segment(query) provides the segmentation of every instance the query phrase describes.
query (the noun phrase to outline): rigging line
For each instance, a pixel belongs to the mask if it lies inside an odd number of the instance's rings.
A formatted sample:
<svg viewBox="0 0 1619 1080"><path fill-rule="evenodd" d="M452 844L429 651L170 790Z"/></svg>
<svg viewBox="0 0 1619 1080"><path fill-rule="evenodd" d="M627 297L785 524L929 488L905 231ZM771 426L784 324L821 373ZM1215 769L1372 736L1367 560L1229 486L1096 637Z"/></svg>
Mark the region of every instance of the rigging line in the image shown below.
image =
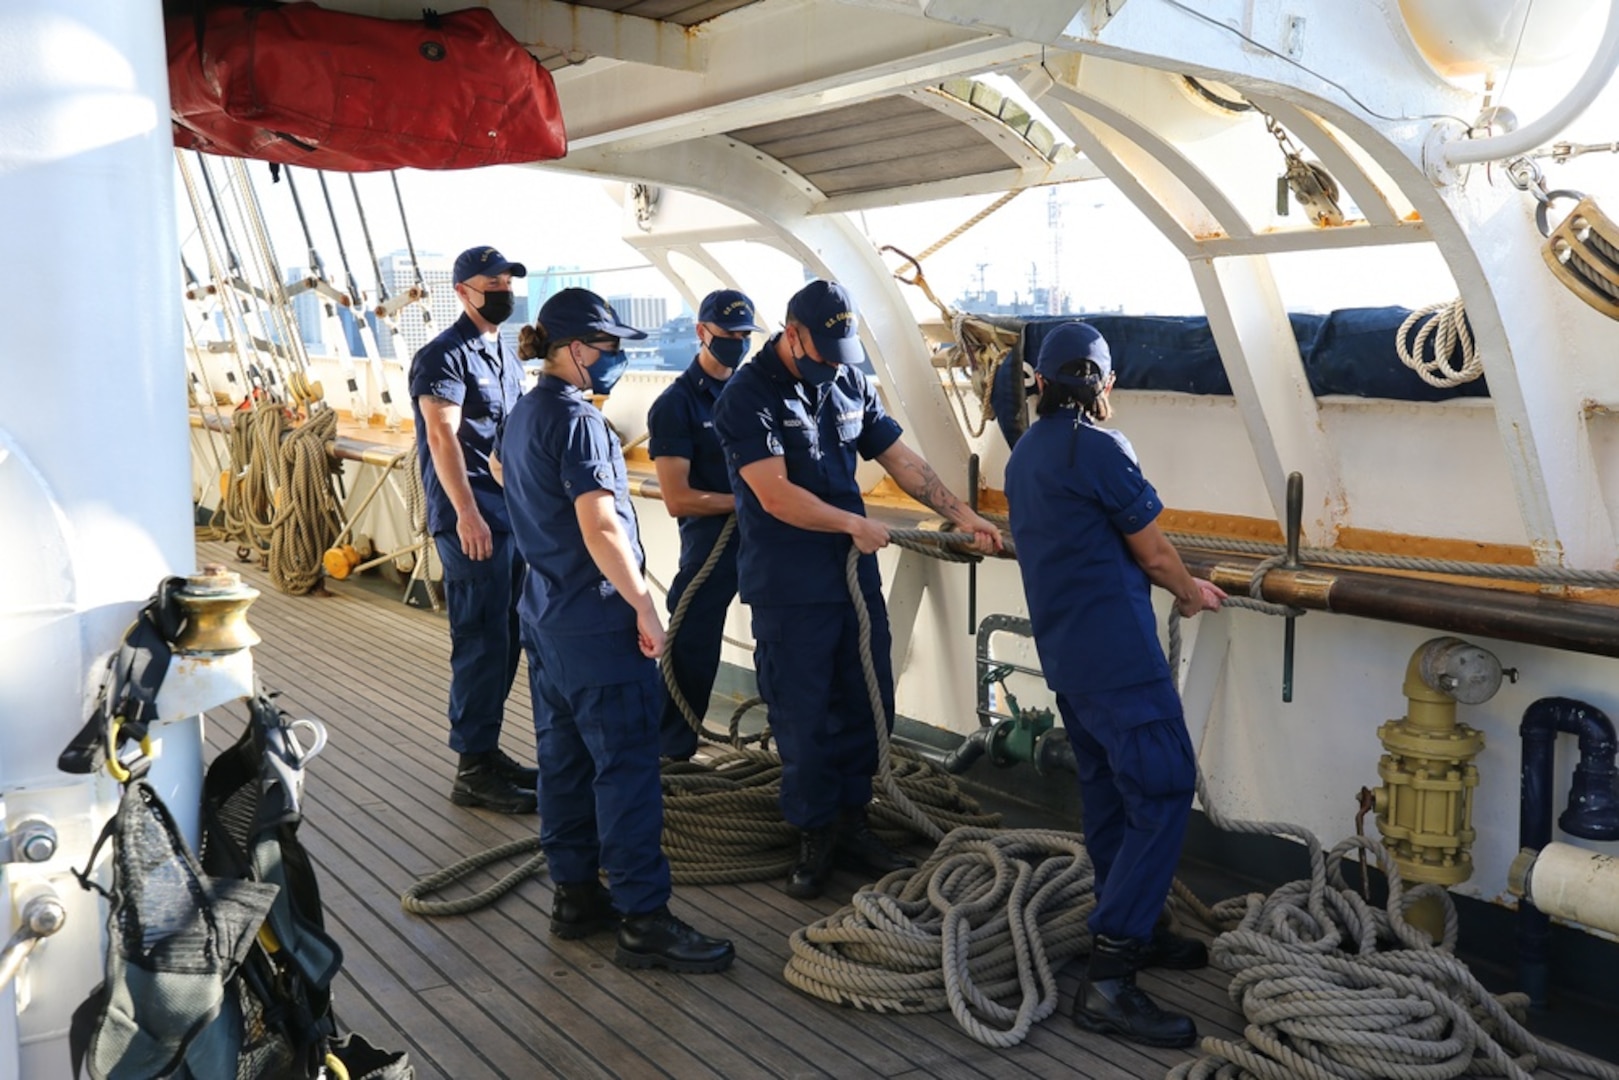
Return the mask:
<svg viewBox="0 0 1619 1080"><path fill-rule="evenodd" d="M1240 30L1177 0L1160 0L1160 1L1212 26L1235 36L1267 54L1288 64L1336 88L1358 107L1371 116L1392 122L1445 119L1453 120L1469 129L1472 124L1452 114L1429 114L1390 116L1371 108L1344 85L1249 36Z"/></svg>
<svg viewBox="0 0 1619 1080"><path fill-rule="evenodd" d="M307 370L308 362L302 351L302 340L293 323L272 242L263 221L255 189L242 158L232 158L226 167L229 187L244 235L243 244L254 280L247 280L244 270L244 284L257 301L252 309L262 332L267 365L274 370L295 402L300 400L302 388L294 378Z"/></svg>
<svg viewBox="0 0 1619 1080"><path fill-rule="evenodd" d="M333 345L350 398L351 410L355 418L368 418L371 412L359 388L354 359L349 349L347 333L336 305L330 296L317 294L326 317L322 320L323 337L325 332L333 332L335 336ZM288 185L305 238L311 275L322 285L330 287L330 283L323 260L317 250L293 175L293 166L284 166ZM345 297L341 305L347 308L355 302L354 297Z"/></svg>
<svg viewBox="0 0 1619 1080"><path fill-rule="evenodd" d="M375 326L368 316L373 314L367 310L349 261L324 170L318 170L317 174L336 240L355 318L356 331L363 346L369 340L366 361L377 394L385 408L386 422L390 430L396 430L400 418L397 406L393 401L388 385L385 362L382 353L382 342L376 327L385 325L379 317Z"/></svg>
<svg viewBox="0 0 1619 1080"><path fill-rule="evenodd" d="M261 304L253 301L268 302L267 295L256 282L248 281L248 268L232 246L231 220L224 216L224 208L217 191L229 191L235 203L237 217L245 226L246 218L241 191L227 173L227 182L216 189L212 181L211 166L207 159L199 156L203 177L211 197L231 262L234 277L225 283L228 293L236 298L241 327L246 336L247 347L253 356L255 366L260 362L258 346L253 334L252 322L255 317L265 345L266 356L262 358L262 369L268 384L282 383L282 390L291 390L285 379L286 373L276 361L273 338Z"/></svg>
<svg viewBox="0 0 1619 1080"><path fill-rule="evenodd" d="M363 299L350 265L324 170L318 170L317 174L334 233L342 267L351 301L357 311L362 317L358 320L364 325L362 306Z"/></svg>
<svg viewBox="0 0 1619 1080"><path fill-rule="evenodd" d="M426 289L425 283L421 270L412 238L397 176L397 170L391 170L389 175L392 183L400 216L407 248L415 278L415 282L425 295Z"/></svg>
<svg viewBox="0 0 1619 1080"><path fill-rule="evenodd" d="M246 361L241 335L245 327L239 324L237 307L228 303L228 297L221 287L229 285L225 269L221 266L212 234L206 226L207 212L202 203L193 174L183 151L175 149L175 157L194 216L218 307L245 392L251 398L253 391L264 391L262 379L256 374L257 368ZM201 154L193 151L199 168L205 169L206 164Z"/></svg>
<svg viewBox="0 0 1619 1080"><path fill-rule="evenodd" d="M324 264L316 248L308 221L293 176L293 166L284 166L289 189L291 193L297 215L306 243L307 255L313 275L323 280L327 279Z"/></svg>
<svg viewBox="0 0 1619 1080"><path fill-rule="evenodd" d="M931 245L915 257L915 262L920 262L940 250L1023 193L1028 188L1019 188L1005 193L950 232Z"/></svg>
<svg viewBox="0 0 1619 1080"><path fill-rule="evenodd" d="M1506 90L1514 71L1526 30L1531 17L1534 5L1534 0L1528 0L1525 9L1525 14L1518 33L1506 72L1502 79L1496 98L1497 108L1506 102Z"/></svg>
<svg viewBox="0 0 1619 1080"><path fill-rule="evenodd" d="M240 275L240 264L230 238L230 234L223 218L218 197L206 161L198 151L199 167L220 232L222 241L225 247L228 259L228 268L233 274Z"/></svg>
<svg viewBox="0 0 1619 1080"><path fill-rule="evenodd" d="M378 290L378 305L385 304L390 297L381 272L359 191L355 175L351 172L348 176L364 241L372 267Z"/></svg>

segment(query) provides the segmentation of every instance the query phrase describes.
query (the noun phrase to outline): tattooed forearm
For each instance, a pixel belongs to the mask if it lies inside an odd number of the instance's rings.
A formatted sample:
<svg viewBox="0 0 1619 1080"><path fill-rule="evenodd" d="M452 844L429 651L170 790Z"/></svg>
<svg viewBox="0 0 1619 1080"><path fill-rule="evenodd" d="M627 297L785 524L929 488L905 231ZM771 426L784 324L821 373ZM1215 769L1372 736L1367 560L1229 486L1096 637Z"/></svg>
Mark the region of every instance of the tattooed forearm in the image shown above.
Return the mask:
<svg viewBox="0 0 1619 1080"><path fill-rule="evenodd" d="M926 462L918 458L904 462L894 475L894 479L908 495L954 522L963 509L963 505Z"/></svg>

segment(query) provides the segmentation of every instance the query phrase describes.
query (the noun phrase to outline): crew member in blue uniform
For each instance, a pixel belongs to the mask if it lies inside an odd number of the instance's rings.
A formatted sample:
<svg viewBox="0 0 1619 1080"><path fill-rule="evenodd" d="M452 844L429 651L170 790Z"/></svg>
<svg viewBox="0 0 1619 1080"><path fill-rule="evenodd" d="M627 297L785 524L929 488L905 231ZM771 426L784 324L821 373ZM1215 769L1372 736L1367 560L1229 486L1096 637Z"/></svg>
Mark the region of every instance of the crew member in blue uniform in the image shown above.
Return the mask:
<svg viewBox="0 0 1619 1080"><path fill-rule="evenodd" d="M759 330L752 301L738 290L717 290L702 299L696 327L701 349L689 367L657 398L648 414L649 445L665 507L678 519L681 544L678 570L667 595L671 617L690 583L708 557L735 502L723 453L713 426L713 404L746 354L750 333ZM691 600L670 647L673 678L683 698L700 717L706 711L718 667L726 614L737 591L736 553L739 541L734 535ZM660 730L662 756L688 760L697 749L697 735L671 694L667 697Z"/></svg>
<svg viewBox="0 0 1619 1080"><path fill-rule="evenodd" d="M886 413L862 371L857 315L846 290L833 282L813 281L791 297L783 330L735 374L715 406L715 425L730 468L742 542L737 561L741 594L752 610L757 677L783 764L781 806L785 819L800 830L800 851L785 888L789 895L803 899L821 894L834 862L877 876L912 864L873 835L866 814L878 760L875 727L860 654L856 611L844 576L851 543L862 553L858 566L860 590L871 617L871 652L890 729L894 713L889 626L874 552L888 544L888 527L867 517L855 473L857 455L878 461L905 492L972 534L978 551L998 550L999 530L953 496L927 463L900 441L901 429Z"/></svg>
<svg viewBox="0 0 1619 1080"><path fill-rule="evenodd" d="M1163 508L1125 436L1095 424L1111 417L1112 362L1106 342L1094 328L1077 320L1051 330L1039 348L1036 369L1038 419L1018 441L1005 472L1010 520L1037 650L1076 757L1087 847L1094 865L1098 904L1088 923L1095 937L1087 975L1075 999L1074 1020L1082 1027L1158 1046L1190 1046L1198 1036L1190 1017L1165 1011L1134 983L1135 971L1148 966L1195 968L1208 962L1203 943L1174 935L1162 917L1185 833L1195 786L1196 764L1177 689L1160 646L1149 592L1153 583L1171 592L1182 617L1218 609L1226 594L1215 585L1192 576L1155 521Z"/></svg>
<svg viewBox="0 0 1619 1080"><path fill-rule="evenodd" d="M539 312L539 326L523 328L519 351L524 358L545 357L539 382L514 408L501 437L501 459L514 536L529 570L519 609L529 665L540 769L541 841L557 889L550 930L559 937L574 938L617 927L616 963L632 968L661 967L680 972L716 972L729 966L735 954L731 942L701 934L670 913L671 872L661 847L663 812L657 734L661 692L656 663L665 635L644 575L644 564L620 443L586 392L607 395L627 365L620 339L643 339L646 333L622 324L610 306L592 291L570 287L549 298Z"/></svg>
<svg viewBox="0 0 1619 1080"><path fill-rule="evenodd" d="M453 287L464 314L415 354L409 373L418 457L426 499L428 525L440 560L452 642L448 745L460 755L450 799L456 804L506 813L534 813L536 772L507 756L498 746L506 699L512 686L520 654L516 606L523 579L523 563L512 542L505 500L489 463L498 428L522 394L522 368L499 340L499 326L513 311L512 278L526 276L526 268L485 245L462 252L454 262Z"/></svg>

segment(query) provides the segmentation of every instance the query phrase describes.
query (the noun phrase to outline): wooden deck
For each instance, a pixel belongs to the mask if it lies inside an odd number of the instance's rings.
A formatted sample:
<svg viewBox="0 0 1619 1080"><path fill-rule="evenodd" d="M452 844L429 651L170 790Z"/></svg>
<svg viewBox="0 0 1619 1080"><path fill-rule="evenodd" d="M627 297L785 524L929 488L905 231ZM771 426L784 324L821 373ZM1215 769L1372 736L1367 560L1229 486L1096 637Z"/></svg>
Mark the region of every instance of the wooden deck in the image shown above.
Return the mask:
<svg viewBox="0 0 1619 1080"><path fill-rule="evenodd" d="M1063 972L1061 1009L1014 1049L990 1050L967 1037L948 1014L878 1017L799 995L782 978L789 932L839 908L858 882L840 875L828 897L810 903L789 899L778 883L676 888L672 908L703 930L731 935L739 953L732 971L693 977L629 972L612 964L610 935L576 943L553 940L547 931L553 889L545 876L527 882L493 906L468 916L429 920L404 913L398 895L417 878L473 852L533 834L538 820L463 810L448 801L455 759L444 743L449 637L443 617L388 601L353 583L335 583L332 596L296 598L278 594L256 568L237 563L226 545L206 544L198 557L234 568L262 592L248 619L264 640L254 651L258 676L291 714L323 720L331 742L308 770L304 841L317 866L329 927L347 952L335 1002L340 1020L382 1047L407 1050L421 1080L551 1076L577 1078L926 1077L1160 1077L1186 1054L1143 1048L1082 1032L1066 1018L1078 972ZM1166 1004L1195 1014L1201 1033L1236 1037L1243 1023L1225 995L1225 975L1213 969L1192 973L1149 973L1142 983ZM508 704L504 747L519 760L534 754L525 670ZM214 753L236 739L245 713L238 708L209 717L207 740Z"/></svg>

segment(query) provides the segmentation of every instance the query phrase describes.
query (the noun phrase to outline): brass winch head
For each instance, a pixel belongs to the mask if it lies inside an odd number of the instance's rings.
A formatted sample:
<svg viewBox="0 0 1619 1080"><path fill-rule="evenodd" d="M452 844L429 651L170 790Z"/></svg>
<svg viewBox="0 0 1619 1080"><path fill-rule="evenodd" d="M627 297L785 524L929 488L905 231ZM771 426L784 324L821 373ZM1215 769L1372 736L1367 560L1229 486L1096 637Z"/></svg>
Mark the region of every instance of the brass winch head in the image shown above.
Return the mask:
<svg viewBox="0 0 1619 1080"><path fill-rule="evenodd" d="M246 610L259 595L257 590L243 584L239 575L220 564L205 564L198 574L188 577L186 584L175 596L185 615L185 625L172 645L177 653L214 655L230 653L259 643L261 639L246 622Z"/></svg>

